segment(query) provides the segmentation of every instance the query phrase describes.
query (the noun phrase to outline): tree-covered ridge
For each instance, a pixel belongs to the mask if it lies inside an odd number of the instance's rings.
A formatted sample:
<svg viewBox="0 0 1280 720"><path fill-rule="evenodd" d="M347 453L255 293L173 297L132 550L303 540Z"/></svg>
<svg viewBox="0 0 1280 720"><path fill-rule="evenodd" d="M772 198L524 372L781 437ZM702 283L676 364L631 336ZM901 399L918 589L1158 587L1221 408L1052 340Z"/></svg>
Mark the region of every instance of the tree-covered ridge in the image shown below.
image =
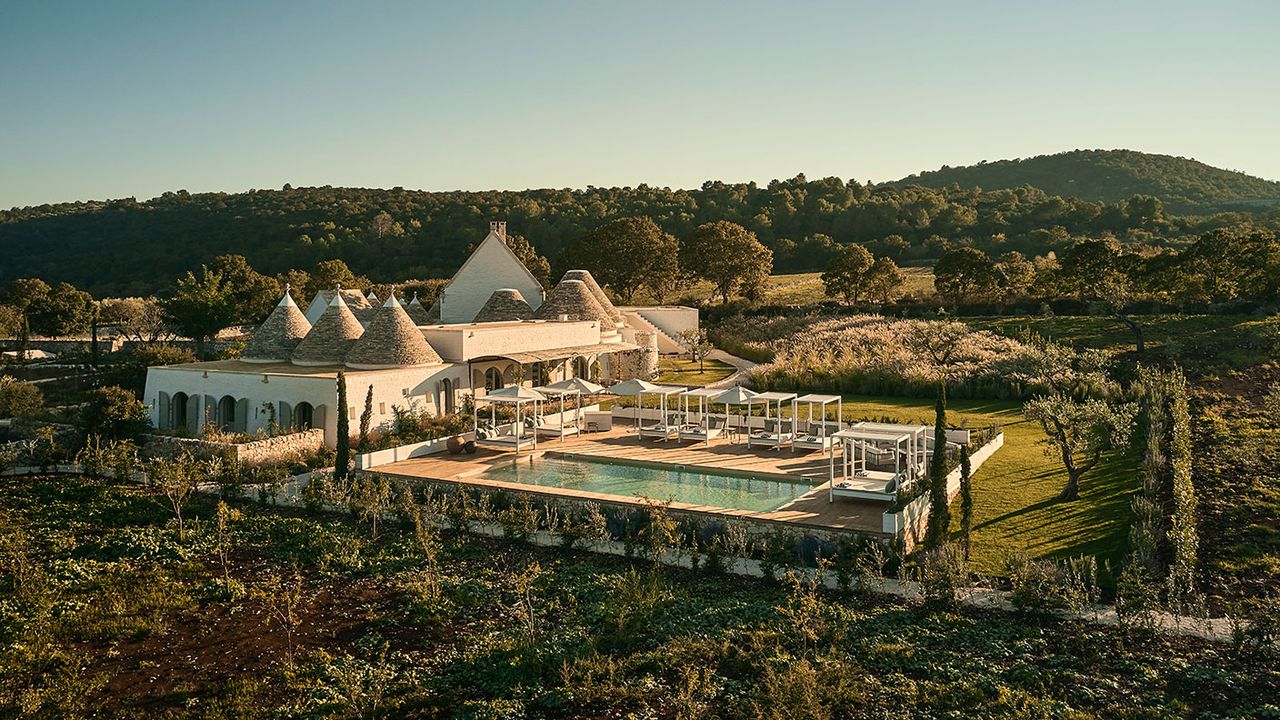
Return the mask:
<svg viewBox="0 0 1280 720"><path fill-rule="evenodd" d="M782 272L822 270L841 245L868 243L877 254L900 259L939 258L949 247L972 244L994 254L1012 249L1035 255L1069 246L1071 236L1109 234L1142 242L1176 244L1215 227L1242 222L1277 223L1280 209L1263 214L1229 213L1206 218L1168 216L1158 198L1139 195L1112 204L1054 196L1028 186L1004 190L879 186L831 177L813 180L800 176L763 185L709 181L696 190L639 187L470 192L446 192L322 187L193 194L178 190L141 203L135 199L50 205L0 211L0 284L25 276L70 282L97 295L147 295L167 288L171 279L225 254L241 254L259 271L276 275L338 257L375 282L451 276L491 220L504 220L554 263L561 263L569 243L605 223L621 217L646 216L683 243L699 225L724 220L742 225L774 252L774 267Z"/></svg>
<svg viewBox="0 0 1280 720"><path fill-rule="evenodd" d="M1105 202L1119 202L1135 195L1150 195L1161 199L1172 213L1200 213L1280 202L1280 183L1212 166L1189 158L1124 150L1076 150L1057 154L981 163L962 167L948 167L909 176L893 184L898 186L917 185L939 188L955 185L988 190L1009 189L1030 185L1053 195Z"/></svg>

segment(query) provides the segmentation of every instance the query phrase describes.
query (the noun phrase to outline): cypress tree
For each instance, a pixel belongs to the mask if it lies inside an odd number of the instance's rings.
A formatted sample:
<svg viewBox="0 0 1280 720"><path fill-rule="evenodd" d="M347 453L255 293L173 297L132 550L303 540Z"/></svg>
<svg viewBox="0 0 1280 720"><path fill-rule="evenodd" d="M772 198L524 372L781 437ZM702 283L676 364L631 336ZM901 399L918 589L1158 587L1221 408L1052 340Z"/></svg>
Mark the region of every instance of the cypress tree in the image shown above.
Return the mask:
<svg viewBox="0 0 1280 720"><path fill-rule="evenodd" d="M967 562L970 557L972 520L973 504L971 490L971 464L968 445L961 445L960 464L961 528L964 557Z"/></svg>
<svg viewBox="0 0 1280 720"><path fill-rule="evenodd" d="M930 509L925 538L925 546L931 548L943 545L947 538L951 521L946 488L946 404L945 383L940 383L935 408L934 446L930 466L929 485Z"/></svg>
<svg viewBox="0 0 1280 720"><path fill-rule="evenodd" d="M369 441L369 432L373 414L373 398L374 390L373 385L369 385L365 400L363 412L360 417L358 442L357 447L358 452L367 452Z"/></svg>
<svg viewBox="0 0 1280 720"><path fill-rule="evenodd" d="M340 370L337 375L337 403L338 407L337 426L337 441L334 478L339 481L345 480L350 465L350 447L349 424L346 385L344 372Z"/></svg>

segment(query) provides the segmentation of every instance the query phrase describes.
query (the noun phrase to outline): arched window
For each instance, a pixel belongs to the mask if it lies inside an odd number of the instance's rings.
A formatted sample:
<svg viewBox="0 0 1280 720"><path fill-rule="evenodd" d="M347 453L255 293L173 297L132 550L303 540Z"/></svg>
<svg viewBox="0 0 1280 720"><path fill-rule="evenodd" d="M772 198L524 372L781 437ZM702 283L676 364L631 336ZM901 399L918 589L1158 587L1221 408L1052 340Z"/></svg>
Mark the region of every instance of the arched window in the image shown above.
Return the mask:
<svg viewBox="0 0 1280 720"><path fill-rule="evenodd" d="M172 428L184 431L189 431L187 424L187 418L189 403L189 397L186 393L178 392L173 395L171 417L170 423Z"/></svg>
<svg viewBox="0 0 1280 720"><path fill-rule="evenodd" d="M486 390L491 391L503 388L503 380L502 375L499 369L495 367L491 367L485 371L485 386Z"/></svg>
<svg viewBox="0 0 1280 720"><path fill-rule="evenodd" d="M294 407L293 416L293 427L299 431L311 429L313 425L314 408L310 403L302 402Z"/></svg>
<svg viewBox="0 0 1280 720"><path fill-rule="evenodd" d="M222 397L218 404L218 426L225 431L231 431L235 425L236 419L236 407L237 403L235 398L229 395Z"/></svg>

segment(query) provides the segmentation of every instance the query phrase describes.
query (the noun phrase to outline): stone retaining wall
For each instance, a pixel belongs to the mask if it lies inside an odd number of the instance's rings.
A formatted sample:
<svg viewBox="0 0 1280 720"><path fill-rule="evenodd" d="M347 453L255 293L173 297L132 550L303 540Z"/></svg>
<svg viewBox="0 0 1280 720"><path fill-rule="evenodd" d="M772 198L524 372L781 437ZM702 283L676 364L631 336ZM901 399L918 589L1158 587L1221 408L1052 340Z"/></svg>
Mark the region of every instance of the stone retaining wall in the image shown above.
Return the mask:
<svg viewBox="0 0 1280 720"><path fill-rule="evenodd" d="M324 445L324 428L315 428L309 430L239 443L220 442L198 438L187 438L171 436L154 435L147 441L147 451L157 454L172 454L183 451L189 451L199 454L228 454L239 462L247 464L258 464L289 459L308 452L314 452Z"/></svg>

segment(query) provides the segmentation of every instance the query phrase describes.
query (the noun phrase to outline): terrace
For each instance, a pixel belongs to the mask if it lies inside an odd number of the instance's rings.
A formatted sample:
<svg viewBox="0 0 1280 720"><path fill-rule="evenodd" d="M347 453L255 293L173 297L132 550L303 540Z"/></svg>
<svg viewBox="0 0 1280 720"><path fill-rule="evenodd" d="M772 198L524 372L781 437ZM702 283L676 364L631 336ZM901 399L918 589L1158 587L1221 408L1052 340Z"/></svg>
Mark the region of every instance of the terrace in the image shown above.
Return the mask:
<svg viewBox="0 0 1280 720"><path fill-rule="evenodd" d="M889 501L847 498L832 503L828 491L832 461L827 452L784 452L746 445L745 438L716 437L709 441L681 442L639 437L634 424L623 421L607 432L584 433L539 443L538 449L518 455L507 449L481 447L473 454L434 454L378 465L369 469L403 479L458 483L554 498L585 500L618 505L644 505L645 499L663 501L670 497L659 493L640 496L601 491L594 484L583 487L538 484L534 481L516 481L511 468L527 472L543 460L562 460L613 466L647 467L693 476L694 494L704 491L708 477L730 481L735 487L728 492L742 491L750 482L794 487L794 497L785 497L779 506L765 510L673 499L670 505L675 510L790 524L814 529L883 534L883 515L890 506Z"/></svg>

